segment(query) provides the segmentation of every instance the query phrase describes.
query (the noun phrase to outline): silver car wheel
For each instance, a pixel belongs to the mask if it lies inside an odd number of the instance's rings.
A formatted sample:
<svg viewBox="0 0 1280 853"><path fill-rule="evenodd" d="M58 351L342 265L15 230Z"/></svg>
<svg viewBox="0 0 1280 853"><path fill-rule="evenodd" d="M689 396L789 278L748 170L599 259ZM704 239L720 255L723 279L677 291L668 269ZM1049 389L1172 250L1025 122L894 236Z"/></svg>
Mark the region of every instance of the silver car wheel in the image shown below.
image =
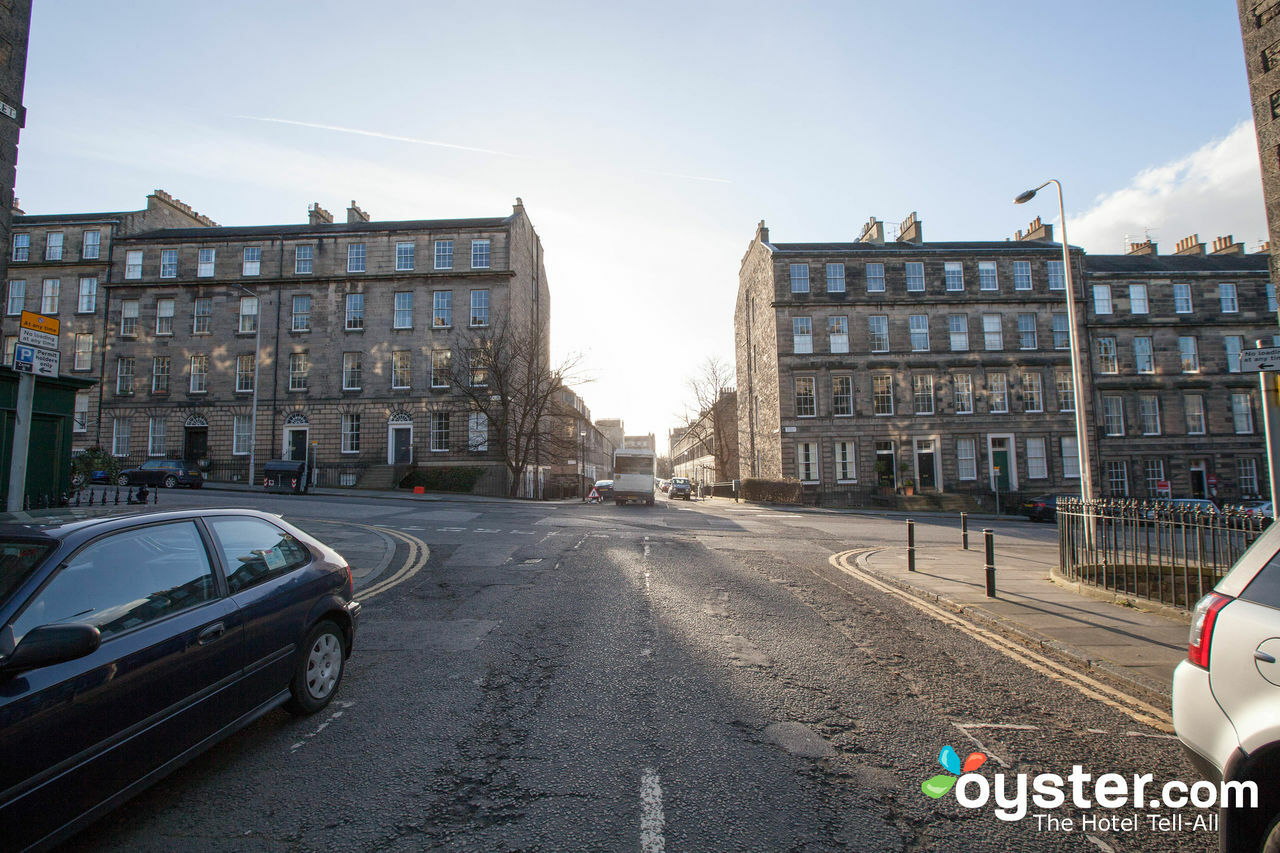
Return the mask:
<svg viewBox="0 0 1280 853"><path fill-rule="evenodd" d="M332 633L326 632L317 637L310 649L307 663L305 677L306 688L311 697L317 700L323 700L331 694L335 687L341 674L343 653L340 639Z"/></svg>

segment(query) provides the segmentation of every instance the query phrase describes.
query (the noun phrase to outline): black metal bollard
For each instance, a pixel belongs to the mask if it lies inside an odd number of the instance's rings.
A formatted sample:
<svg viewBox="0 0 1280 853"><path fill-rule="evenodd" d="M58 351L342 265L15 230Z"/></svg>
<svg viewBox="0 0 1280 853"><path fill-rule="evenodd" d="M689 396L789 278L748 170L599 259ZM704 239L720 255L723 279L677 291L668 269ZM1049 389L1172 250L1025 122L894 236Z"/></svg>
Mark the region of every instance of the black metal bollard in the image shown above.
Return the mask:
<svg viewBox="0 0 1280 853"><path fill-rule="evenodd" d="M152 503L154 504L158 504L158 498L160 489L156 488L158 489L153 490L153 494Z"/></svg>
<svg viewBox="0 0 1280 853"><path fill-rule="evenodd" d="M75 494L75 506L78 507L81 505L81 493L78 489Z"/></svg>
<svg viewBox="0 0 1280 853"><path fill-rule="evenodd" d="M967 522L967 512L960 512L961 523L962 543L962 550L969 550L969 542Z"/></svg>
<svg viewBox="0 0 1280 853"><path fill-rule="evenodd" d="M89 495L88 506L94 506L94 491L90 488Z"/></svg>
<svg viewBox="0 0 1280 853"><path fill-rule="evenodd" d="M916 559L914 519L906 519L907 533L907 551L908 571L912 572L916 572Z"/></svg>
<svg viewBox="0 0 1280 853"><path fill-rule="evenodd" d="M118 505L120 501L120 490L117 485L115 492L114 499L114 505Z"/></svg>
<svg viewBox="0 0 1280 853"><path fill-rule="evenodd" d="M136 503L132 487L131 486L128 490L126 497L126 504L132 504Z"/></svg>
<svg viewBox="0 0 1280 853"><path fill-rule="evenodd" d="M995 567L994 560L994 531L991 529L983 529L983 533L985 541L985 553L986 593L987 597L996 597Z"/></svg>

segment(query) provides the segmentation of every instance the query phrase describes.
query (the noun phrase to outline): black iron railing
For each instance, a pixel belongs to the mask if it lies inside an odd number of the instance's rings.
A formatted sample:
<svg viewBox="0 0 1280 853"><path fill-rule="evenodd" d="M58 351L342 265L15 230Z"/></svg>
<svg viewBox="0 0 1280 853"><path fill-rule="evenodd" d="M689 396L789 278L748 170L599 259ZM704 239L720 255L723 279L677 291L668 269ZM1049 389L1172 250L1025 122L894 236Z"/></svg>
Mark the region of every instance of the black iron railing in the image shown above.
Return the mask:
<svg viewBox="0 0 1280 853"><path fill-rule="evenodd" d="M1189 610L1205 593L1209 592L1272 520L1244 510L1192 508L1166 502L1108 499L1089 501L1059 499L1057 510L1060 556L1058 573L1066 579L1134 597L1146 599Z"/></svg>

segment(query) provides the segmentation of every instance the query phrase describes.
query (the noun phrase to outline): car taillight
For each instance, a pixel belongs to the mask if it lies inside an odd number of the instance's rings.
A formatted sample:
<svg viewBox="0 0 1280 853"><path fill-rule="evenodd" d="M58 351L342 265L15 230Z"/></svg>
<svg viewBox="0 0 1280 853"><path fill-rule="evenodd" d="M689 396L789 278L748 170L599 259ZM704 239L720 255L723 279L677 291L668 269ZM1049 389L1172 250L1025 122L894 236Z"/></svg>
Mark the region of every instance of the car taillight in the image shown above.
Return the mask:
<svg viewBox="0 0 1280 853"><path fill-rule="evenodd" d="M1214 627L1218 613L1234 599L1215 592L1206 595L1198 602L1193 612L1189 636L1188 657L1189 662L1207 670L1209 665L1211 643Z"/></svg>

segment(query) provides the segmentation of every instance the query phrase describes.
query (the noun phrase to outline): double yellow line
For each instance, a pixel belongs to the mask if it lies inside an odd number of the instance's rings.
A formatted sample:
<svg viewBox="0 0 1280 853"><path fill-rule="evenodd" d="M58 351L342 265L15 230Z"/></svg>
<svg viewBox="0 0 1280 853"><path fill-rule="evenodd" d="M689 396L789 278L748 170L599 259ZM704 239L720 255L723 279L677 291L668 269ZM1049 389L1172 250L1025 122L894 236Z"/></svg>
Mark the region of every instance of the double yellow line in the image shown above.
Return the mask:
<svg viewBox="0 0 1280 853"><path fill-rule="evenodd" d="M1136 721L1167 733L1173 733L1172 719L1169 713L1081 673L1002 636L982 629L944 608L919 598L874 576L857 564L875 549L856 549L832 555L828 560L831 565L863 583L900 600L935 619L956 629L1006 656L1055 681L1072 687L1087 696L1125 714Z"/></svg>
<svg viewBox="0 0 1280 853"><path fill-rule="evenodd" d="M358 592L357 599L363 603L416 575L428 562L430 554L427 544L421 540L408 534L389 528L345 522L340 522L347 525L381 533L406 544L410 551L402 566L393 574Z"/></svg>

